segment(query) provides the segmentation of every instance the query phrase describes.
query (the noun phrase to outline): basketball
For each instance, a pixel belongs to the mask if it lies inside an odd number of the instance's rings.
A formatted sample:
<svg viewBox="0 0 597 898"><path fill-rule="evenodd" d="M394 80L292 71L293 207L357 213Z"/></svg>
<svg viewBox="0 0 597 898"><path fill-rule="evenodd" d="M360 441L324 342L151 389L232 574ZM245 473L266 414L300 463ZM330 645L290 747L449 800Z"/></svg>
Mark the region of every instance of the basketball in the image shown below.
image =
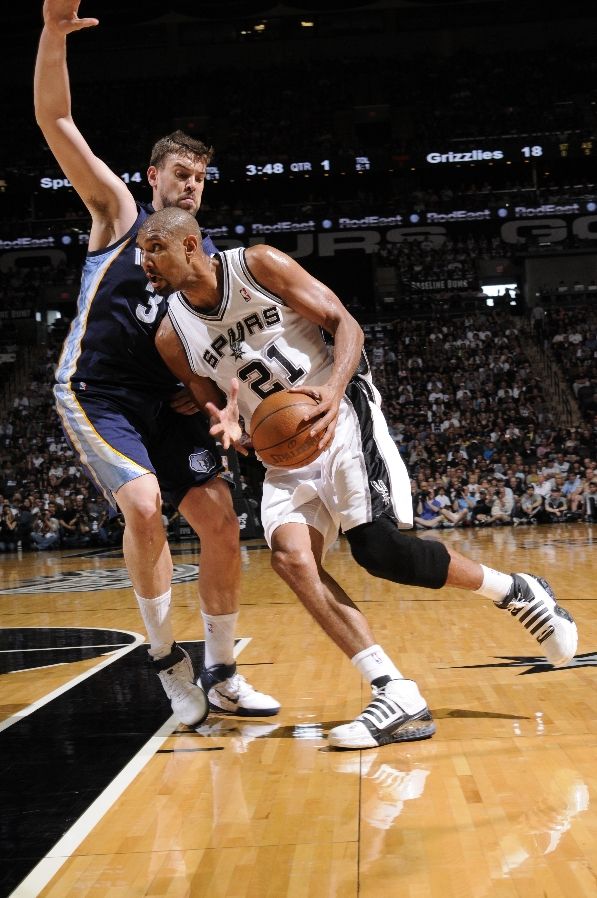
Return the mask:
<svg viewBox="0 0 597 898"><path fill-rule="evenodd" d="M283 468L301 467L315 460L322 453L317 447L322 435L311 437L309 432L315 422L303 420L305 414L319 403L307 394L279 391L270 395L259 404L252 417L250 428L252 445L264 463Z"/></svg>

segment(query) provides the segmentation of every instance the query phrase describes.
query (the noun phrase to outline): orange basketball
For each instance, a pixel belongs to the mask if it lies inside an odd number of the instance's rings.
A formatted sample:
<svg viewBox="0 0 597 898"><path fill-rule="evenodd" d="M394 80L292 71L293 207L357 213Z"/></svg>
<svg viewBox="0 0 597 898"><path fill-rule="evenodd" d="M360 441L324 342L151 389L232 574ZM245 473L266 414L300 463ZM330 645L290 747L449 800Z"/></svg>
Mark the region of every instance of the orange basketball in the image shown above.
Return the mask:
<svg viewBox="0 0 597 898"><path fill-rule="evenodd" d="M305 414L319 403L307 394L279 391L270 395L259 404L252 417L250 428L252 444L264 463L282 468L301 467L316 459L321 453L318 446L322 434L312 437L309 432L315 422L303 420Z"/></svg>

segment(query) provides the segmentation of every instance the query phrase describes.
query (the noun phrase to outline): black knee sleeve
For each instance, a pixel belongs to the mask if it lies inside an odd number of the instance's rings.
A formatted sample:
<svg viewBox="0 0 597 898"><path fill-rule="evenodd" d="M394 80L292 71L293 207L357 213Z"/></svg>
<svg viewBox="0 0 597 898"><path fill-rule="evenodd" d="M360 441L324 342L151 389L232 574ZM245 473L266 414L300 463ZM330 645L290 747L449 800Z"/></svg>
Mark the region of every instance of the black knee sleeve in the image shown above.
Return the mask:
<svg viewBox="0 0 597 898"><path fill-rule="evenodd" d="M434 539L424 539L400 531L392 520L382 516L374 521L348 530L345 534L349 542L352 554L357 563L366 569L371 575L403 584L438 589L444 586L447 578L450 556L445 546Z"/></svg>

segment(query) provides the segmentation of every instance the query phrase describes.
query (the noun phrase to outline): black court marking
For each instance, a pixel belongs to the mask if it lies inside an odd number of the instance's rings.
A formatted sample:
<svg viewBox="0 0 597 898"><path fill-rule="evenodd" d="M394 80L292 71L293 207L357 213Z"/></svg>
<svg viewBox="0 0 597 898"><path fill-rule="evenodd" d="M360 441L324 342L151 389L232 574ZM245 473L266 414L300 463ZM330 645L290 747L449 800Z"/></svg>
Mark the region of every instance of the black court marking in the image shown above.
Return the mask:
<svg viewBox="0 0 597 898"><path fill-rule="evenodd" d="M138 647L0 732L0 788L2 796L2 811L0 818L0 898L6 898L74 824L173 713L157 678L147 661L147 645ZM197 671L203 661L203 643L182 643L191 656ZM121 642L126 634L115 632Z"/></svg>
<svg viewBox="0 0 597 898"><path fill-rule="evenodd" d="M121 546L113 546L115 547L92 548L83 548L77 551L66 554L63 549L62 557L66 559L81 558L118 558L123 559L124 557Z"/></svg>
<svg viewBox="0 0 597 898"><path fill-rule="evenodd" d="M504 656L498 656L499 660L492 663L472 665L462 665L443 669L474 669L497 668L514 668L525 667L529 669L520 671L520 675L526 675L544 673L557 673L573 669L597 666L597 652L591 652L577 655L570 663L562 667L555 668L544 657Z"/></svg>
<svg viewBox="0 0 597 898"><path fill-rule="evenodd" d="M23 579L16 585L6 589L0 589L0 595L54 593L67 593L129 588L132 586L126 567L118 568L88 569L61 571L51 575L45 575ZM179 563L174 565L172 583L190 582L196 580L198 572L198 565Z"/></svg>
<svg viewBox="0 0 597 898"><path fill-rule="evenodd" d="M121 547L111 547L109 548L103 548L85 549L75 552L63 555L64 558L124 558ZM173 557L176 556L193 554L197 555L201 554L200 544L198 540L191 540L184 546L178 546L175 544L170 544L170 552ZM250 551L270 549L265 541L261 541L255 544L250 544L241 539L241 548Z"/></svg>
<svg viewBox="0 0 597 898"><path fill-rule="evenodd" d="M0 631L0 674L4 674L31 669L75 662L108 654L123 646L132 644L135 640L133 635L116 631L91 628L41 628L34 627L6 629Z"/></svg>
<svg viewBox="0 0 597 898"><path fill-rule="evenodd" d="M479 711L468 709L432 709L432 714L435 719L486 719L509 720L531 720L534 718L518 714L508 714L497 712Z"/></svg>
<svg viewBox="0 0 597 898"><path fill-rule="evenodd" d="M182 748L180 749L158 749L157 754L191 753L205 752L216 751L223 751L225 747L219 746L214 746L212 747Z"/></svg>

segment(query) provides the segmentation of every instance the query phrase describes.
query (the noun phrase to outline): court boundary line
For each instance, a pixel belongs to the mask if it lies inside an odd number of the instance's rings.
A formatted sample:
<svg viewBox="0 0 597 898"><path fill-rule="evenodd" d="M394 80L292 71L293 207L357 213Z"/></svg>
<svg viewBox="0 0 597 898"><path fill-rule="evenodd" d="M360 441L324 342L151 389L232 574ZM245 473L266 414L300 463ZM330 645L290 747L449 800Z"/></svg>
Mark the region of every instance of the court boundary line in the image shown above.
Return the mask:
<svg viewBox="0 0 597 898"><path fill-rule="evenodd" d="M135 631L113 628L107 628L114 632L123 633L133 637L133 642L121 648L115 647L115 651L102 661L87 671L78 675L17 712L4 720L0 722L0 732L5 730L85 680L145 642L145 637ZM106 631L106 627L88 627L84 628L78 627L30 627L18 629L58 629L63 630L67 629L76 630L85 629ZM13 673L21 673L24 671L17 671Z"/></svg>
<svg viewBox="0 0 597 898"><path fill-rule="evenodd" d="M36 898L67 861L72 857L79 846L111 808L178 726L178 721L173 714L148 740L137 753L85 811L28 874L7 898ZM72 687L103 667L117 659L114 656L67 684L67 689ZM234 659L250 642L252 637L242 637L235 642ZM26 708L28 714L47 703L45 699ZM60 688L49 695L54 697L64 692L66 688ZM181 642L203 642L203 640L181 640ZM140 643L125 647L129 651ZM118 654L119 658L127 652L122 650ZM138 634L133 634L140 637L142 644L146 640Z"/></svg>
<svg viewBox="0 0 597 898"><path fill-rule="evenodd" d="M0 649L0 654L35 652L58 651L56 652L77 649L99 648L114 649L119 649L131 643L106 643L62 646L56 647L52 646L35 648L22 648ZM19 671L11 671L8 673L14 673ZM29 628L32 629L40 629L38 628Z"/></svg>

